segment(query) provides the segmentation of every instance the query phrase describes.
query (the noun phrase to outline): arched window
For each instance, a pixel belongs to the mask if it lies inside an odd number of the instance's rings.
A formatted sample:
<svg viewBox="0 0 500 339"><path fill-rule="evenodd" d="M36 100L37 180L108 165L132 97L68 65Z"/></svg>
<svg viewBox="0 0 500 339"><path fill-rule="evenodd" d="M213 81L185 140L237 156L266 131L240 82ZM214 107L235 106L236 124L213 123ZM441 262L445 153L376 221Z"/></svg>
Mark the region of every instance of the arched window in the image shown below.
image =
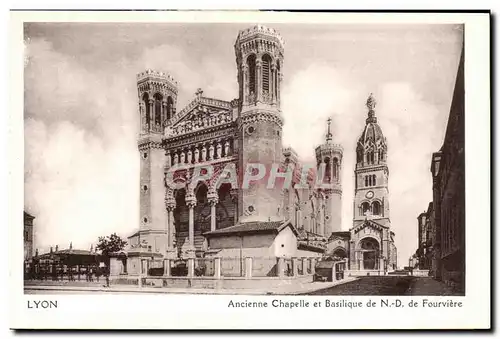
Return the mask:
<svg viewBox="0 0 500 339"><path fill-rule="evenodd" d="M158 93L154 95L154 100L155 126L159 124L161 127L162 121L162 102L163 96L162 98L161 94Z"/></svg>
<svg viewBox="0 0 500 339"><path fill-rule="evenodd" d="M167 101L167 105L166 110L167 110L166 114L167 116L167 120L170 120L173 116L173 101L172 97L168 96Z"/></svg>
<svg viewBox="0 0 500 339"><path fill-rule="evenodd" d="M335 158L333 160L333 167L332 165L333 173L333 177L334 181L338 181L338 160L339 159Z"/></svg>
<svg viewBox="0 0 500 339"><path fill-rule="evenodd" d="M367 153L367 160L368 164L373 164L374 162L374 153L375 152L371 151Z"/></svg>
<svg viewBox="0 0 500 339"><path fill-rule="evenodd" d="M366 215L369 210L370 210L370 206L368 202L364 202L363 204L362 202L361 209L362 215Z"/></svg>
<svg viewBox="0 0 500 339"><path fill-rule="evenodd" d="M326 166L325 167L325 174L324 176L326 184L331 182L331 170L332 168L330 158L326 157L324 161Z"/></svg>
<svg viewBox="0 0 500 339"><path fill-rule="evenodd" d="M365 176L365 187L368 187L369 186L368 177L369 176Z"/></svg>
<svg viewBox="0 0 500 339"><path fill-rule="evenodd" d="M247 62L248 68L249 86L249 90L251 94L256 92L256 56L252 54L248 57Z"/></svg>
<svg viewBox="0 0 500 339"><path fill-rule="evenodd" d="M270 78L271 74L270 70L271 66L271 57L267 54L265 54L262 58L262 84L263 92L265 92L269 93L270 89Z"/></svg>
<svg viewBox="0 0 500 339"><path fill-rule="evenodd" d="M197 201L197 205L202 205L206 203L207 202L207 198L208 188L205 183L199 183L196 188L195 191L195 193Z"/></svg>
<svg viewBox="0 0 500 339"><path fill-rule="evenodd" d="M150 112L149 97L147 93L144 93L143 98L144 105L145 107L146 122L146 127L149 131L150 124L150 121L151 117Z"/></svg>
<svg viewBox="0 0 500 339"><path fill-rule="evenodd" d="M375 215L380 215L381 213L381 207L379 202L378 201L374 201L372 204L372 214Z"/></svg>
<svg viewBox="0 0 500 339"><path fill-rule="evenodd" d="M373 186L376 186L376 175L373 175Z"/></svg>

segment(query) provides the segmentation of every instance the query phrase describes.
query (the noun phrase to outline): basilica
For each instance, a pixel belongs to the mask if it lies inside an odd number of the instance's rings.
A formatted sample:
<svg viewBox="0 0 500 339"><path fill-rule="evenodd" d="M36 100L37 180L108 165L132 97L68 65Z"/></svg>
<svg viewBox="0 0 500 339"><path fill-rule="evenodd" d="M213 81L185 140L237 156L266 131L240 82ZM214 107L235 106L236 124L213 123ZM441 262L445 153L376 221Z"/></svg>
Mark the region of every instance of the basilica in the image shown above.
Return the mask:
<svg viewBox="0 0 500 339"><path fill-rule="evenodd" d="M396 267L396 251L389 213L388 189L387 142L377 121L374 98L370 95L367 102L368 116L356 149L354 216L350 231L341 231L342 184L341 177L343 147L333 142L330 121L325 125L326 135L324 142L315 148L316 164L310 169L305 169L295 151L282 145L282 130L286 113L281 110L281 90L283 79L284 45L282 37L276 30L258 25L239 32L234 45L238 80L238 98L228 101L206 97L200 88L191 102L181 109L177 109L178 84L168 73L147 70L137 75L139 136L138 145L140 160L140 217L138 230L128 238L127 258L152 258L175 260L186 258L230 257L319 257L333 255L347 259L349 269L355 271L390 270ZM290 186L268 187L267 182L254 180L246 188L234 183L247 172L253 172L252 164L262 164L267 168L276 168L283 177L291 175ZM201 166L209 166L213 171L208 179L193 182L193 172ZM314 184L318 172L326 186ZM179 168L169 181L165 179L173 168ZM305 173L308 185L300 185Z"/></svg>

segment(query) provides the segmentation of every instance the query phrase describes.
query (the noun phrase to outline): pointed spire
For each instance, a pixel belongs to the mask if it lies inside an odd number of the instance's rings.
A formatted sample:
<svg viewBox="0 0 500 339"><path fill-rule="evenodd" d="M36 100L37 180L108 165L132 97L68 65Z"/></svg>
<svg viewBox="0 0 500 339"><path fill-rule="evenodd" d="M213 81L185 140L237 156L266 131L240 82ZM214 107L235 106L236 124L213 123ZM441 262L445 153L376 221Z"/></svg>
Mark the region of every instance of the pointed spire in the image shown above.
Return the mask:
<svg viewBox="0 0 500 339"><path fill-rule="evenodd" d="M366 123L376 123L377 121L375 114L376 101L373 96L373 92L372 94L371 92L366 102L366 105L368 109L368 118L366 119Z"/></svg>
<svg viewBox="0 0 500 339"><path fill-rule="evenodd" d="M326 142L329 143L331 142L332 138L331 127L331 123L332 119L329 117L327 120L327 127Z"/></svg>

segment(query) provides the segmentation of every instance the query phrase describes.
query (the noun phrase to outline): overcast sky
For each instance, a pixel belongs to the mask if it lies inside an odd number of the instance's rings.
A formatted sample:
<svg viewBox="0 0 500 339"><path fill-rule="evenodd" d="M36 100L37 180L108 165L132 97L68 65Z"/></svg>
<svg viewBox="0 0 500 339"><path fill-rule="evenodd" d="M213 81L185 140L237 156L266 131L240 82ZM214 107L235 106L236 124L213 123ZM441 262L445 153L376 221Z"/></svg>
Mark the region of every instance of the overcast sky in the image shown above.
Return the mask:
<svg viewBox="0 0 500 339"><path fill-rule="evenodd" d="M171 73L179 82L178 112L192 99L197 88L202 87L205 96L229 100L237 97L236 67L234 45L238 31L253 24L34 24L25 25L25 209L36 217L36 245L42 253L51 246L68 247L71 240L75 248L87 249L100 236L115 232L126 237L139 226L139 158L136 141L139 124L137 109L136 73L151 68ZM325 121L330 115L333 119L333 139L344 146L342 177L343 193L343 231L352 227L353 211L355 144L365 125L367 96L372 91L377 101L376 115L388 142L389 181L392 230L396 233L399 266L403 266L417 247L417 216L426 209L432 198L430 166L431 154L439 149L443 141L462 42L462 27L454 25L359 25L272 24L268 26L278 29L285 40L284 81L282 91L282 106L285 123L283 134L284 143L293 147L305 161L313 159L315 146L324 140Z"/></svg>

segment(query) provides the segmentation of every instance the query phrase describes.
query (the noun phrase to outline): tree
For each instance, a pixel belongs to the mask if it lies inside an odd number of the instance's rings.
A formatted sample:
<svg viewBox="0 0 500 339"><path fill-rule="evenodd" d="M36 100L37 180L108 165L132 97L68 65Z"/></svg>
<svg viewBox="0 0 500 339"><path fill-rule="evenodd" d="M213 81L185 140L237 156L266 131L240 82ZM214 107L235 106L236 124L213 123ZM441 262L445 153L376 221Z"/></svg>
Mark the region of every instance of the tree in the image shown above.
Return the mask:
<svg viewBox="0 0 500 339"><path fill-rule="evenodd" d="M96 245L96 250L100 250L108 265L109 263L109 257L111 253L115 253L123 250L128 243L122 239L115 233L114 233L109 236L105 237L99 237L97 247Z"/></svg>

